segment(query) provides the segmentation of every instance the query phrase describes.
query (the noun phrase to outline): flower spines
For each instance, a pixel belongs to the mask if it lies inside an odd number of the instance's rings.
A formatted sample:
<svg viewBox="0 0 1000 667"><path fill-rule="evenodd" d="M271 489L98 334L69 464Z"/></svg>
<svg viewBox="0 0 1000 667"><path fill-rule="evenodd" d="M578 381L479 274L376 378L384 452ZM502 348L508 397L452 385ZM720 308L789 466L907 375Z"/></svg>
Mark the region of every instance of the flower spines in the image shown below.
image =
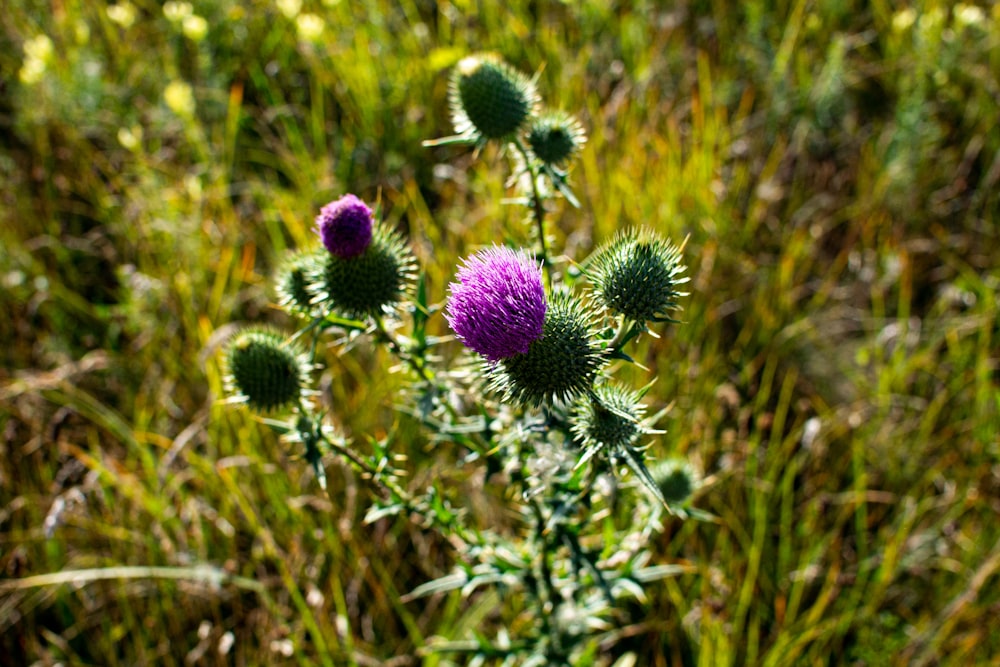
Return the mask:
<svg viewBox="0 0 1000 667"><path fill-rule="evenodd" d="M690 463L682 459L666 459L655 464L650 472L665 500L672 505L684 505L698 489L701 484L698 474Z"/></svg>
<svg viewBox="0 0 1000 667"><path fill-rule="evenodd" d="M302 314L312 314L315 309L312 303L313 295L311 288L311 282L321 267L327 251L293 253L288 259L283 262L276 275L276 288L278 299L278 304L290 312Z"/></svg>
<svg viewBox="0 0 1000 667"><path fill-rule="evenodd" d="M504 139L520 131L538 106L538 94L531 80L493 54L480 54L466 57L459 62L452 74L449 99L456 132L477 142L493 139Z"/></svg>
<svg viewBox="0 0 1000 667"><path fill-rule="evenodd" d="M452 283L445 316L458 338L468 347L492 362L527 352L531 344L541 336L547 307L540 266L525 254L503 247L494 246L478 253L467 260L457 273L458 282Z"/></svg>
<svg viewBox="0 0 1000 667"><path fill-rule="evenodd" d="M585 393L592 387L596 376L606 359L596 342L592 328L593 314L577 297L563 289L550 294L541 337L534 341L526 352L506 358L487 368L492 388L501 393L507 401L533 406L556 401L567 402Z"/></svg>
<svg viewBox="0 0 1000 667"><path fill-rule="evenodd" d="M638 439L645 434L663 433L650 428L649 420L644 419L646 408L641 401L641 393L613 385L605 384L596 387L585 397L578 400L570 409L570 428L575 440L583 450L577 466L582 465L598 454L614 468L621 464L628 468L647 492L671 512L671 498L660 489L659 482L651 473L644 461L644 446L637 446Z"/></svg>
<svg viewBox="0 0 1000 667"><path fill-rule="evenodd" d="M371 241L360 255L345 258L331 252L322 262L309 287L313 292L312 303L322 310L353 318L375 317L392 312L399 303L412 291L416 275L416 261L412 253L399 234L379 223L373 226Z"/></svg>
<svg viewBox="0 0 1000 667"><path fill-rule="evenodd" d="M682 275L685 269L680 260L680 249L649 231L619 233L596 253L594 262L589 271L599 299L611 312L637 322L656 321L673 321L667 313L678 308L676 299L684 294L676 290L677 286L688 280Z"/></svg>
<svg viewBox="0 0 1000 667"><path fill-rule="evenodd" d="M236 400L245 403L252 409L267 412L293 406L299 401L303 393L303 386L308 367L300 352L279 333L263 328L252 328L241 332L232 339L227 346L226 357L228 375L227 383Z"/></svg>
<svg viewBox="0 0 1000 667"><path fill-rule="evenodd" d="M613 450L620 447L631 447L642 434L650 431L641 423L647 409L636 392L616 385L604 384L594 388L594 391L576 401L570 412L571 430L576 440L584 449L588 457L601 450Z"/></svg>
<svg viewBox="0 0 1000 667"><path fill-rule="evenodd" d="M530 122L527 132L527 142L536 158L546 165L559 168L564 166L579 153L586 141L586 136L582 127L576 119L566 113L549 111L534 117Z"/></svg>

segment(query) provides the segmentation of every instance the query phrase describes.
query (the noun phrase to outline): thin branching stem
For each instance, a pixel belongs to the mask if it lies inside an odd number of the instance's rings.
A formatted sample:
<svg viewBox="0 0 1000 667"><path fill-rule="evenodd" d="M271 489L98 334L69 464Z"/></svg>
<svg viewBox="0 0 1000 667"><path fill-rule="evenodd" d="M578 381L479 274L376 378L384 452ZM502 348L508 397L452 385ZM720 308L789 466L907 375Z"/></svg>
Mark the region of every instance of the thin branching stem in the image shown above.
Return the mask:
<svg viewBox="0 0 1000 667"><path fill-rule="evenodd" d="M384 320L376 315L373 319L375 324L377 336L386 342L391 350L401 361L405 363L425 382L432 384L434 379L422 358L412 353L404 342L397 337L385 324Z"/></svg>
<svg viewBox="0 0 1000 667"><path fill-rule="evenodd" d="M403 342L388 329L381 318L375 318L376 331L379 337L387 343L391 352L399 359L408 366L425 382L431 386L435 386L435 379L422 357L411 353ZM469 435L476 453L484 457L492 456L492 449L479 433L470 433ZM461 416L457 408L448 401L440 402L452 419L457 421Z"/></svg>
<svg viewBox="0 0 1000 667"><path fill-rule="evenodd" d="M628 342L644 329L641 324L623 317L612 340L607 343L607 350L613 353L620 351L624 346Z"/></svg>
<svg viewBox="0 0 1000 667"><path fill-rule="evenodd" d="M317 429L316 436L330 448L330 450L348 460L360 471L376 492L401 505L406 512L422 517L427 523L434 524L442 523L435 512L431 511L424 503L419 502L389 476L384 475L379 470L346 446L329 438L321 429ZM465 545L471 542L472 538L462 526L452 521L446 525Z"/></svg>
<svg viewBox="0 0 1000 667"><path fill-rule="evenodd" d="M545 209L542 196L538 186L539 173L533 159L520 138L515 137L512 142L525 162L525 168L530 178L531 188L531 205L539 239L540 249L540 256L545 270L546 286L551 287L551 264L548 252L545 224Z"/></svg>

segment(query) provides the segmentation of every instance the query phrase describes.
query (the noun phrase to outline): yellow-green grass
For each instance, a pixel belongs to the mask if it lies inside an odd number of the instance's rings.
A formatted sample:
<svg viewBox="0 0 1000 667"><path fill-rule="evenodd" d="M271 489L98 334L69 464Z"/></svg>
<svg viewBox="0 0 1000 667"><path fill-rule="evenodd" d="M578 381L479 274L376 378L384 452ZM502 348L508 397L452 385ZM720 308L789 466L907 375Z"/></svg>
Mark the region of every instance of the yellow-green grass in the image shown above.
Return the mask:
<svg viewBox="0 0 1000 667"><path fill-rule="evenodd" d="M347 191L380 203L382 215L409 236L427 274L431 300L441 302L460 256L498 239L526 245L532 231L517 208L504 204L505 157L487 148L476 162L461 148L421 148L421 140L448 135L447 69L469 51L492 50L536 76L545 103L579 114L590 140L570 175L582 206L554 210L554 245L576 261L621 227L646 225L682 241L691 279L680 323L641 341L635 356L657 377L649 401L674 404L650 456L688 456L708 478L694 505L719 517L717 523L671 521L655 546L660 563L691 565L691 573L650 586L648 601L628 608L625 627L599 646L596 665L633 652L639 665L985 664L1000 657L994 620L1000 599L1000 351L1000 131L995 122L1000 83L1000 8L944 3L835 2L541 3L305 2L292 19L296 3L192 2L191 11L207 22L169 20L159 2L134 2L109 12L102 3L13 1L0 22L0 543L0 662L15 664L450 664L416 652L432 635L462 640L501 621L495 596L444 596L402 604L399 596L451 569L457 554L405 518L362 523L372 495L357 474L331 461L329 497L321 492L307 465L244 410L225 405L218 348L232 327L252 322L292 326L271 304L270 277L287 249L315 245L312 221L321 205ZM501 520L499 499L455 445L433 443L392 409L405 382L386 353L362 345L343 356L331 345L323 388L333 421L363 449L369 438L391 438L417 490L435 483L484 521ZM312 39L304 12L321 18L324 30ZM634 368L626 373L639 386L650 376Z"/></svg>

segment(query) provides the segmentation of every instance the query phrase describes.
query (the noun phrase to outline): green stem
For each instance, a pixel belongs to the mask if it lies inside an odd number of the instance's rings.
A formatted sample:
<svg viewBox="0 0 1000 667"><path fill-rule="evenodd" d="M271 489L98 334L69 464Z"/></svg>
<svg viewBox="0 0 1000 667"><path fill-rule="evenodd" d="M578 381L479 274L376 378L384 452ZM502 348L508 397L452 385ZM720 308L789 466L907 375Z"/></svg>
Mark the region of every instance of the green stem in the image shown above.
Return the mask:
<svg viewBox="0 0 1000 667"><path fill-rule="evenodd" d="M623 317L613 338L608 344L607 349L612 352L618 352L636 333L637 323Z"/></svg>
<svg viewBox="0 0 1000 667"><path fill-rule="evenodd" d="M390 478L385 476L350 449L332 441L320 430L317 435L334 451L348 460L367 477L378 492L387 492L396 501L402 504L406 511L429 519L431 523L442 523L436 514L418 502L407 492ZM392 333L380 316L373 317L377 338L385 342L393 354L404 363L426 383L433 385L435 378L423 362L422 358L411 353L406 343ZM457 522L451 521L447 526L459 539L468 544L472 538ZM486 456L489 450L487 445L476 437L479 453ZM457 417L457 410L448 403L444 402L445 407L453 417ZM304 408L300 404L300 411L305 414Z"/></svg>
<svg viewBox="0 0 1000 667"><path fill-rule="evenodd" d="M375 316L374 320L378 337L387 343L391 352L410 367L421 379L431 385L434 379L421 359L410 352L405 343L395 336L385 325L384 321L381 317Z"/></svg>
<svg viewBox="0 0 1000 667"><path fill-rule="evenodd" d="M394 336L386 326L381 318L375 317L376 330L379 337L387 343L391 352L399 359L406 364L425 382L429 385L435 386L435 379L421 358L409 352L404 343ZM478 454L484 457L490 456L490 447L479 434L473 433L469 435L475 450ZM453 420L458 420L460 415L456 407L448 401L442 401L441 403Z"/></svg>
<svg viewBox="0 0 1000 667"><path fill-rule="evenodd" d="M391 499L401 504L406 512L423 517L433 523L441 523L436 514L421 503L417 501L391 478L381 474L378 470L350 449L330 439L320 430L316 435L334 452L350 461L368 480L376 492L384 494L387 492ZM470 543L470 537L463 527L451 521L447 527L462 541L466 544Z"/></svg>
<svg viewBox="0 0 1000 667"><path fill-rule="evenodd" d="M540 556L539 589L540 595L534 597L538 608L538 617L542 623L542 636L553 636L549 620L554 610L552 607L555 587L552 580L552 574L549 561L551 544L546 534L545 528L546 524L543 513L536 500L532 499L528 502L535 521L534 540L541 548L537 550Z"/></svg>
<svg viewBox="0 0 1000 667"><path fill-rule="evenodd" d="M519 138L514 138L513 143L524 160L526 168L530 177L531 187L531 204L534 218L536 222L540 246L540 254L545 272L547 286L551 286L551 268L547 245L545 227L545 210L542 197L538 187L539 174L533 161L527 149Z"/></svg>
<svg viewBox="0 0 1000 667"><path fill-rule="evenodd" d="M300 399L298 406L299 413L307 418L305 420L309 425L308 429L300 423L298 427L299 435L303 440L312 439L325 443L330 450L346 459L367 477L377 492L387 492L397 498L408 507L415 506L409 494L393 481L382 476L378 470L349 448L330 439L323 431L318 420Z"/></svg>

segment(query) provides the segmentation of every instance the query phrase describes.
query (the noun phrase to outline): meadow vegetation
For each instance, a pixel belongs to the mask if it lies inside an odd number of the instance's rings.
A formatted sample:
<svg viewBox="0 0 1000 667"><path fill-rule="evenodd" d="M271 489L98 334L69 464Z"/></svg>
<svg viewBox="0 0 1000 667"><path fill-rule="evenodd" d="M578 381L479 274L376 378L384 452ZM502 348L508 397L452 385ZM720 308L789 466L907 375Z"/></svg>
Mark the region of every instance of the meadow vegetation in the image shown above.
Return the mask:
<svg viewBox="0 0 1000 667"><path fill-rule="evenodd" d="M308 466L245 410L225 405L220 348L239 323L289 324L274 304L271 279L287 249L315 246L314 219L321 206L349 191L379 204L382 217L407 237L425 271L429 300L441 303L460 257L499 239L521 244L528 235L519 209L504 204L505 155L422 146L422 140L448 135L447 71L469 52L492 51L529 73L585 126L589 141L569 176L582 207L560 206L551 229L564 253L579 260L622 227L644 226L681 241L690 279L679 326L642 340L636 356L655 376L650 412L672 403L648 456L687 458L706 478L693 503L716 521L669 520L654 546L657 562L678 566L678 575L651 586L595 648L594 665L970 665L1000 660L1000 195L1000 5L876 0L505 3L317 0L58 2L11 0L0 26L0 664L76 665L195 664L449 665L449 656L417 654L431 636L463 640L479 627L501 625L495 593L400 598L452 569L455 551L403 515L363 522L372 496L355 474L331 459L326 495ZM414 424L392 409L405 379L384 350L360 345L349 355L330 355L324 385L336 424L358 444L391 439L417 489L439 482L485 524L503 525L502 504L455 447L421 438ZM427 326L448 333L440 313Z"/></svg>

